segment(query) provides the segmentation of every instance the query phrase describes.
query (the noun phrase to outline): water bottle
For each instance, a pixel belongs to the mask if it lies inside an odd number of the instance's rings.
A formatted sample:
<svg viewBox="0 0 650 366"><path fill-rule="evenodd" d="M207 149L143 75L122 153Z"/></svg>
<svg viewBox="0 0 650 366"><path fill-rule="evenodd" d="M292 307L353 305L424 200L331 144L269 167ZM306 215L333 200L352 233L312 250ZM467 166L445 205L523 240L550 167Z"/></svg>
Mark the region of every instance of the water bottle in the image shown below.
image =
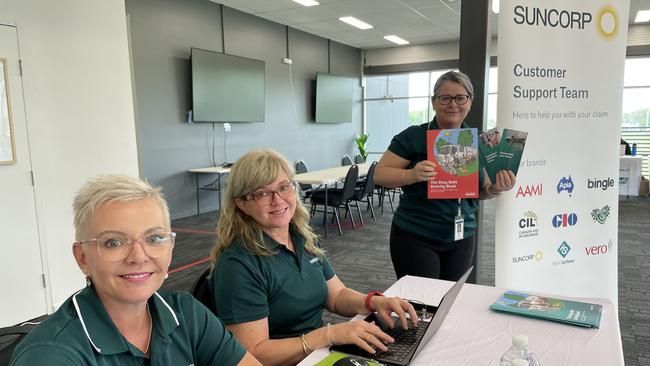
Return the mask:
<svg viewBox="0 0 650 366"><path fill-rule="evenodd" d="M637 144L635 143L633 143L631 150L631 154L632 156L636 156L637 148Z"/></svg>
<svg viewBox="0 0 650 366"><path fill-rule="evenodd" d="M513 366L518 365L513 361L518 360L524 360L525 363L522 365L533 366L539 366L541 365L535 356L532 352L528 351L528 338L524 335L517 335L513 337L512 343L512 347L507 350L503 355L500 360L500 366Z"/></svg>

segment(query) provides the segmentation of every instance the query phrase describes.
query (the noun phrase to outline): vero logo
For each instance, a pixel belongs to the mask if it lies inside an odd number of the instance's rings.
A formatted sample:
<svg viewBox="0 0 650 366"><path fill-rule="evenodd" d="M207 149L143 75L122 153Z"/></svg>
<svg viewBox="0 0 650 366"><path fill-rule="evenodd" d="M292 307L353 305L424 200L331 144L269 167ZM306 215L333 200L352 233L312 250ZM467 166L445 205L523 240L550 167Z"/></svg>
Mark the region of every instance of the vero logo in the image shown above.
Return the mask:
<svg viewBox="0 0 650 366"><path fill-rule="evenodd" d="M552 219L552 223L553 227L558 228L562 227L575 226L577 223L577 215L574 213L563 213L561 214L555 215Z"/></svg>

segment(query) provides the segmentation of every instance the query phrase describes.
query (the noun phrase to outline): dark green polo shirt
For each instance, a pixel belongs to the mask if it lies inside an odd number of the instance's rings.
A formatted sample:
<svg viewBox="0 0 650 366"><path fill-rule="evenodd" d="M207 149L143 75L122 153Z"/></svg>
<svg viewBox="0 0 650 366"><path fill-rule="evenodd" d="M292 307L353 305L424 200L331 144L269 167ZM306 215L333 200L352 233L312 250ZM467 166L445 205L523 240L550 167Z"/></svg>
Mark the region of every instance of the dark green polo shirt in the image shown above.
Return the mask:
<svg viewBox="0 0 650 366"><path fill-rule="evenodd" d="M393 219L393 223L404 230L424 238L428 238L444 243L440 249L453 245L454 239L454 222L458 209L458 199L427 199L427 182L418 182L401 188L403 193L400 197L400 202ZM416 126L411 126L395 136L392 140L388 150L402 158L411 161L407 168L411 169L419 162L427 159L426 130L440 129L435 118L430 123L426 123ZM468 237L474 234L476 227L476 220L475 213L478 208L478 199L461 199L461 208L464 218L464 236ZM483 183L483 174L479 174L479 188ZM470 128L463 121L462 128Z"/></svg>
<svg viewBox="0 0 650 366"><path fill-rule="evenodd" d="M153 321L152 339L150 344L151 360L123 337L110 318L93 287L87 287L67 300L60 309L32 331L15 349L10 366L24 366L46 365L50 366L77 365L183 365L236 365L243 357L246 351L225 328L222 322L189 294L175 293L154 294L148 302Z"/></svg>
<svg viewBox="0 0 650 366"><path fill-rule="evenodd" d="M236 324L268 318L269 336L273 339L293 337L323 326L321 316L327 300L328 291L326 282L334 276L334 271L325 257L321 258L304 250L305 239L297 234L291 233L295 254L268 236L264 235L265 244L277 253L271 256L261 256L250 253L235 240L219 257L209 281L213 291L218 316L226 324Z"/></svg>

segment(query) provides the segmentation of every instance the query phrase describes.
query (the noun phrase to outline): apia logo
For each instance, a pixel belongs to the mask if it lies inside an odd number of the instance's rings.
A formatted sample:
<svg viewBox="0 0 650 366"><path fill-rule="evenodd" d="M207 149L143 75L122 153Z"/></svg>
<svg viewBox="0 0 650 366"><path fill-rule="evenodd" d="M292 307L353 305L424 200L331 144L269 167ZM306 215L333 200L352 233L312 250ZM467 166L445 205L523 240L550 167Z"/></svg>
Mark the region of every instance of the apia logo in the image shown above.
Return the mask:
<svg viewBox="0 0 650 366"><path fill-rule="evenodd" d="M557 187L557 193L559 194L563 191L567 191L570 197L572 193L574 188L574 184L573 183L570 175L567 177L562 177L558 183L556 189Z"/></svg>
<svg viewBox="0 0 650 366"><path fill-rule="evenodd" d="M520 197L541 196L542 194L542 184L538 184L536 185L526 185L525 188L522 186L519 187L516 194L516 197Z"/></svg>
<svg viewBox="0 0 650 366"><path fill-rule="evenodd" d="M552 224L555 228L571 226L575 226L577 223L577 215L574 213L566 214L568 213L564 213L556 215L552 218Z"/></svg>
<svg viewBox="0 0 650 366"><path fill-rule="evenodd" d="M564 258L567 256L571 249L571 248L568 243L565 242L567 241L563 241L559 247L557 249L558 253Z"/></svg>
<svg viewBox="0 0 650 366"><path fill-rule="evenodd" d="M593 179L588 179L587 186L588 189L595 189L599 188L603 190L604 191L608 189L609 188L614 186L614 179L610 177L600 180L595 178L592 180Z"/></svg>
<svg viewBox="0 0 650 366"><path fill-rule="evenodd" d="M589 245L585 246L585 251L588 256L591 255L593 256L608 253L613 245L613 244L611 240L609 240L607 244L601 244Z"/></svg>
<svg viewBox="0 0 650 366"><path fill-rule="evenodd" d="M592 210L591 215L594 221L600 223L600 224L604 224L607 220L610 214L610 206L606 205L601 209L596 209Z"/></svg>
<svg viewBox="0 0 650 366"><path fill-rule="evenodd" d="M538 236L538 231L537 222L538 218L536 214L532 211L528 211L524 213L523 217L518 221L518 225L521 230L519 232L519 238L534 236Z"/></svg>

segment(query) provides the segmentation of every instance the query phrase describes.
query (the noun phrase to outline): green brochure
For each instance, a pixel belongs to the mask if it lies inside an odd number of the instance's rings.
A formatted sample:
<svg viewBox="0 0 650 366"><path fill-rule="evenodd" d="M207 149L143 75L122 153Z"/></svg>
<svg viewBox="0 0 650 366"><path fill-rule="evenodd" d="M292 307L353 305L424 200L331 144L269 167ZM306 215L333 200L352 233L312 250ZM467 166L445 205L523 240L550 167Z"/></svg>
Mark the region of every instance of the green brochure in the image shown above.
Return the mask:
<svg viewBox="0 0 650 366"><path fill-rule="evenodd" d="M495 303L490 306L490 309L497 311L535 318L565 323L584 327L599 328L602 312L602 305L596 304L552 298L512 291L506 291Z"/></svg>
<svg viewBox="0 0 650 366"><path fill-rule="evenodd" d="M499 154L499 150L501 138L501 135L497 128L492 128L492 129L479 133L479 155L480 162L487 173L492 183L496 182L497 165L497 161Z"/></svg>
<svg viewBox="0 0 650 366"><path fill-rule="evenodd" d="M500 142L498 155L496 163L497 171L504 170L511 170L516 176L524 149L527 137L527 132L508 129L504 129L502 138Z"/></svg>
<svg viewBox="0 0 650 366"><path fill-rule="evenodd" d="M375 366L381 366L381 364L375 361L357 356L351 356L343 353L337 352L331 352L327 357L314 365L315 366L335 366L344 365Z"/></svg>

